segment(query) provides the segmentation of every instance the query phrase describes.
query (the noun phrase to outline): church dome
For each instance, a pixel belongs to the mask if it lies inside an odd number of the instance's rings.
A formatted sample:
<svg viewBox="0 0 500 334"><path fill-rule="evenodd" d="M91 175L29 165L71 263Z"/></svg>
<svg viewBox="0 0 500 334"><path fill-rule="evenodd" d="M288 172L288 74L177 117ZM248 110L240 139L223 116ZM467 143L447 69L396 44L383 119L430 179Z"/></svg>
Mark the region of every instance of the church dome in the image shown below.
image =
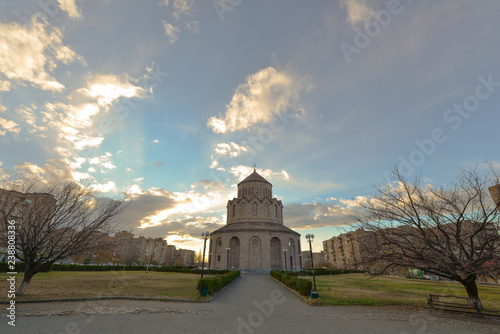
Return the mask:
<svg viewBox="0 0 500 334"><path fill-rule="evenodd" d="M247 177L238 184L238 186L246 182L258 181L267 183L270 185L272 184L269 182L263 177L254 170L254 172Z"/></svg>

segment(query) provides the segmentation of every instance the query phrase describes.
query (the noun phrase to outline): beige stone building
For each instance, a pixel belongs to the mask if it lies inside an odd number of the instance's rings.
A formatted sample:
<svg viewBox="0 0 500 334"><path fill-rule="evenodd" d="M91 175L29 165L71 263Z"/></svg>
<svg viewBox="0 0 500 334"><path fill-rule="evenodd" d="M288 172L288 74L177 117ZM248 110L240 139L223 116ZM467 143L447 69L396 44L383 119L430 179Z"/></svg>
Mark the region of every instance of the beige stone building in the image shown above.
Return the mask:
<svg viewBox="0 0 500 334"><path fill-rule="evenodd" d="M500 184L496 184L498 185L493 186L489 188L488 188L492 198L493 198L494 202L498 205L500 204Z"/></svg>
<svg viewBox="0 0 500 334"><path fill-rule="evenodd" d="M303 251L302 254L302 261L303 269L306 270L311 270L312 268L312 262L314 262L314 267L315 269L320 268L327 267L326 256L326 252L322 251L323 252L313 252L313 257L311 262L311 252L309 251Z"/></svg>
<svg viewBox="0 0 500 334"><path fill-rule="evenodd" d="M255 171L238 184L237 197L227 202L227 222L225 226L213 232L210 236L209 259L209 268L214 269L226 269L226 267L248 271L267 272L273 269L281 270L285 269L285 261L288 270L300 270L299 255L301 253L300 234L283 225L283 203L273 196L272 184L265 179Z"/></svg>
<svg viewBox="0 0 500 334"><path fill-rule="evenodd" d="M325 254L325 260L328 266L328 267L336 269L353 269L358 270L367 269L362 265L365 263L368 256L365 246L369 246L376 243L375 233L365 231L362 229L339 235L330 239L323 241L323 247Z"/></svg>

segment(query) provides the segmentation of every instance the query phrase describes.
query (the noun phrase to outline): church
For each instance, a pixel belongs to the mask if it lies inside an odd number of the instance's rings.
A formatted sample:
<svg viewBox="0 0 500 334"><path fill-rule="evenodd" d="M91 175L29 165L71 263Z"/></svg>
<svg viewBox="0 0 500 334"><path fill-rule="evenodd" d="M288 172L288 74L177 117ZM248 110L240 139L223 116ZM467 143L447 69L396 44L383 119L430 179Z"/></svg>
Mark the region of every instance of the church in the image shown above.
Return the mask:
<svg viewBox="0 0 500 334"><path fill-rule="evenodd" d="M237 185L237 197L227 202L227 221L225 226L211 233L210 237L209 260L209 269L237 269L249 272L268 272L272 270L301 270L301 258L300 234L285 226L283 222L283 203L273 196L272 184L255 171Z"/></svg>

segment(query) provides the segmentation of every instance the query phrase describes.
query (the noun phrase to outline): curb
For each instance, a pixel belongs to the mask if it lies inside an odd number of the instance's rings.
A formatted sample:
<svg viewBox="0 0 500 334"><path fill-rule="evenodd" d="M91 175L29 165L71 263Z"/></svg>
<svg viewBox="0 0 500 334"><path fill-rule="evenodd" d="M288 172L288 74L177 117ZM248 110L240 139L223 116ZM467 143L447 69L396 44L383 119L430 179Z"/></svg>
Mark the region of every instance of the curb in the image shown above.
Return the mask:
<svg viewBox="0 0 500 334"><path fill-rule="evenodd" d="M211 300L198 300L180 299L166 298L144 297L125 297L116 296L112 297L93 297L75 298L59 299L37 300L27 300L17 301L16 299L16 304L39 303L67 302L97 301L104 300L135 300L152 301L175 302L203 303L207 303ZM0 304L9 304L11 301L1 301Z"/></svg>

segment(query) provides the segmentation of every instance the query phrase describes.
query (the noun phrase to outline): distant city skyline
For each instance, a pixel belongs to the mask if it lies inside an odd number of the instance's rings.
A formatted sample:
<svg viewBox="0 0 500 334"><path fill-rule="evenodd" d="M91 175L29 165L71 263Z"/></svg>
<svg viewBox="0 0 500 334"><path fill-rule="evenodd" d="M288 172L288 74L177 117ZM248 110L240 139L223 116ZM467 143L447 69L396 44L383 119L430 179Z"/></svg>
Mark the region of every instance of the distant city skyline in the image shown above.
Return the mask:
<svg viewBox="0 0 500 334"><path fill-rule="evenodd" d="M147 237L161 237L179 247L199 251L203 245L202 232L215 230L226 224L226 202L236 196L236 185L255 169L273 185L273 195L284 203L284 224L302 234L302 250L308 250L304 235L314 233L314 252L322 250L322 241L337 235L351 223L356 198L369 197L375 186L382 186L393 167L398 166L412 177L420 176L425 184L442 185L454 180L460 168L475 167L486 171L486 161L500 168L500 153L492 144L500 122L500 35L500 3L493 1L470 2L465 0L421 1L393 0L283 1L161 0L149 2L64 0L23 2L0 1L0 178L38 176L52 182L68 180L89 183L104 196L128 195L133 201L123 218L123 230Z"/></svg>

